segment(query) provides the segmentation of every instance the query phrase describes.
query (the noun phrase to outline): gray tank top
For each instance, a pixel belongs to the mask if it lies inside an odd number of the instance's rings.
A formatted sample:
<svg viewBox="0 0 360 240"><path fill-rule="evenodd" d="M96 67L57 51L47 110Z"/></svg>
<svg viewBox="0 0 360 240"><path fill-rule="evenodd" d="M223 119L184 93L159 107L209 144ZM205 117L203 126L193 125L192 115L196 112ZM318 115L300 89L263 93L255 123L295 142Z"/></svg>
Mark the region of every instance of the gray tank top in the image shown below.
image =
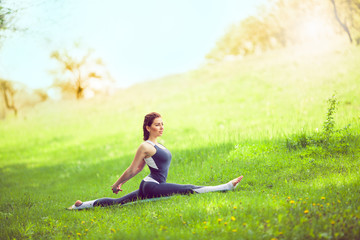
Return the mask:
<svg viewBox="0 0 360 240"><path fill-rule="evenodd" d="M170 165L172 156L169 150L164 147L164 148L158 146L149 140L145 141L147 142L154 146L156 150L156 152L152 157L146 158L144 159L148 166L150 170L150 174L143 180L146 181L150 181L155 180L155 182L161 183L165 183L167 178L168 172Z"/></svg>

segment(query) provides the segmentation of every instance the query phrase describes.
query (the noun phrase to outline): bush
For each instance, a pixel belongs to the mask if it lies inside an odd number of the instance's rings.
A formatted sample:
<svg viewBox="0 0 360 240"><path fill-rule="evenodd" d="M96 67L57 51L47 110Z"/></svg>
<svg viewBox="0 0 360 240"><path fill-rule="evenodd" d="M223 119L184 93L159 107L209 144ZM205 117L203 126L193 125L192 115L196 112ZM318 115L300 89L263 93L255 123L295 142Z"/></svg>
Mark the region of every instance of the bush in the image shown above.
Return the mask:
<svg viewBox="0 0 360 240"><path fill-rule="evenodd" d="M349 153L350 148L352 143L358 142L358 136L355 136L351 130L350 124L340 129L335 129L335 124L334 115L337 108L338 102L334 94L332 97L328 99L328 104L329 104L327 112L326 119L323 124L323 128L322 131L308 134L304 131L286 138L286 146L289 151L300 149L306 149L305 156L311 156L318 155L325 156L323 155L345 154Z"/></svg>

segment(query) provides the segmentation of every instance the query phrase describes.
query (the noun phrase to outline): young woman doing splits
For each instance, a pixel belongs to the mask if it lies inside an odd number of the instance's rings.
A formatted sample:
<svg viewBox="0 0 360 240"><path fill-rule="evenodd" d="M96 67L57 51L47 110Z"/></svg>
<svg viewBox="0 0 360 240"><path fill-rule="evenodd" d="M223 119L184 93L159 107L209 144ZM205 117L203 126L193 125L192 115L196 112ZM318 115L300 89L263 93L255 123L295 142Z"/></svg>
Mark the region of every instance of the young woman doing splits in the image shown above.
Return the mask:
<svg viewBox="0 0 360 240"><path fill-rule="evenodd" d="M234 189L244 176L241 176L225 184L214 186L205 186L185 185L166 183L167 176L171 160L171 152L162 145L157 142L157 138L163 135L164 127L163 121L160 114L153 112L146 115L143 124L144 141L138 148L133 161L116 182L112 186L112 192L116 194L123 189L121 189L122 185L140 172L147 164L150 170L150 174L144 178L140 184L139 189L120 198L103 198L86 202L76 201L74 205L68 208L71 210L77 210L99 206L106 206L118 204L123 204L141 199L147 199L173 195L174 194L187 194L202 193L218 191L228 191Z"/></svg>

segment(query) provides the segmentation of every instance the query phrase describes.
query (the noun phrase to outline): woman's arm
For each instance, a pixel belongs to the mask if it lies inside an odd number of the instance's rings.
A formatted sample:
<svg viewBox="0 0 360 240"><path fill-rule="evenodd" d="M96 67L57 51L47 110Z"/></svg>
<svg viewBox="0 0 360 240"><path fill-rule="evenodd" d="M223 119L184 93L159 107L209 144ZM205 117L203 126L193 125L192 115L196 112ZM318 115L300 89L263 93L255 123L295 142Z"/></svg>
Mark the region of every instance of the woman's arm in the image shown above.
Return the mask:
<svg viewBox="0 0 360 240"><path fill-rule="evenodd" d="M117 194L119 191L123 191L121 189L122 184L123 184L130 179L142 171L142 170L146 164L144 160L147 154L147 146L143 144L141 144L136 153L133 161L131 164L124 172L120 177L112 186L112 191Z"/></svg>

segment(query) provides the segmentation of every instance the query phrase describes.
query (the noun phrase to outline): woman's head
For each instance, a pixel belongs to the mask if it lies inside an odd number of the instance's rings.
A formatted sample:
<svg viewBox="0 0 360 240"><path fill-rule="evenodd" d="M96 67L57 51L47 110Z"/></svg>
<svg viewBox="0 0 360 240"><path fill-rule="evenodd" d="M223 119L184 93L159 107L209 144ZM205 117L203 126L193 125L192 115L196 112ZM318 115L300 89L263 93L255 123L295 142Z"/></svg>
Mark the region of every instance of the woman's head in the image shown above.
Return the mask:
<svg viewBox="0 0 360 240"><path fill-rule="evenodd" d="M155 119L160 118L161 118L161 116L160 114L155 112L150 112L152 113L147 114L144 119L143 128L143 136L144 141L148 140L150 136L150 133L152 129L152 125L153 125ZM161 124L159 121L159 123L163 128L163 124L161 120ZM157 126L153 126L155 130ZM156 124L157 125L158 125L157 121Z"/></svg>

